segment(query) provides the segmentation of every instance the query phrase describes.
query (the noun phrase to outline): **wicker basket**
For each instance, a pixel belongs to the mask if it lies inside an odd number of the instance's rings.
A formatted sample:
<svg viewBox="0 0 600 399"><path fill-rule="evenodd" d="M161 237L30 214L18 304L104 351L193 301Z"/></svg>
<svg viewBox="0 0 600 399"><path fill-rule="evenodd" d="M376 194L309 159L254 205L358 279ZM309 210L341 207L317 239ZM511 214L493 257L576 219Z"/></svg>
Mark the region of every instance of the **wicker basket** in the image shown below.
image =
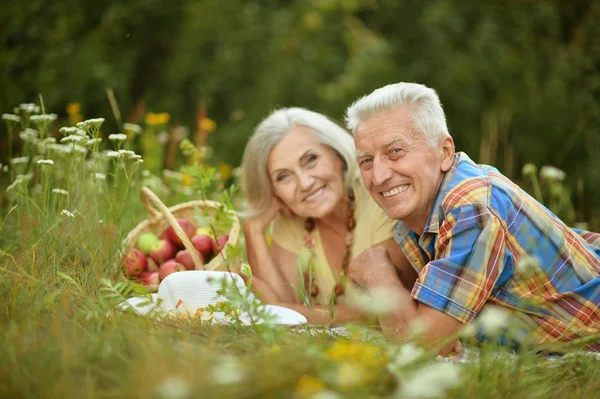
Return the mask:
<svg viewBox="0 0 600 399"><path fill-rule="evenodd" d="M240 224L239 219L235 213L231 211L229 213L233 223L232 229L228 232L229 238L227 243L218 255L214 257L208 264L204 264L198 252L175 219L184 219L193 221L195 209L199 208L204 210L208 208L208 215L212 216L220 204L213 201L193 201L182 203L170 208L167 207L150 189L143 187L140 191L140 195L142 202L149 214L149 218L138 224L126 237L120 259L123 259L128 250L135 247L140 236L146 233L153 233L159 236L169 225L174 228L175 232L182 242L184 246L190 253L195 264L195 270L225 270L224 262L226 258L226 250L224 249L229 245L235 245L239 239L240 229ZM234 264L233 268L237 268Z"/></svg>

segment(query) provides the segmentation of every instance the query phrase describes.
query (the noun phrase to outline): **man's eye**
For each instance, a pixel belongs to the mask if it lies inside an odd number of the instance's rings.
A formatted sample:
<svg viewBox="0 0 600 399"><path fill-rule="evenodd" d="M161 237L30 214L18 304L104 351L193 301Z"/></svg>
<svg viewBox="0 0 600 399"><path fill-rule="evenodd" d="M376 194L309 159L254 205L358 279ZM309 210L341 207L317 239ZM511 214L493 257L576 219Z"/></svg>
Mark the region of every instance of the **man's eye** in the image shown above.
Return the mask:
<svg viewBox="0 0 600 399"><path fill-rule="evenodd" d="M398 155L401 156L406 152L403 149L399 148L395 148L390 152L394 155Z"/></svg>
<svg viewBox="0 0 600 399"><path fill-rule="evenodd" d="M366 158L359 161L359 167L361 168L365 168L369 166L371 164L372 160L373 159L367 158Z"/></svg>

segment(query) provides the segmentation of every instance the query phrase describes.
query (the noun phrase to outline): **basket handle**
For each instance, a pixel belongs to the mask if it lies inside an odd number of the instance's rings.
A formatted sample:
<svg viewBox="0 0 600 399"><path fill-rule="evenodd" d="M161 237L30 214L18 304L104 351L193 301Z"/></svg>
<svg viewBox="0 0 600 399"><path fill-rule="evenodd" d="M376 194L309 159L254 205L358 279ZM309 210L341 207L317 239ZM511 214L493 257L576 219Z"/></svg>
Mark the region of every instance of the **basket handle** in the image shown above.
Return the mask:
<svg viewBox="0 0 600 399"><path fill-rule="evenodd" d="M195 265L196 270L204 270L204 264L196 248L194 247L189 238L184 232L171 212L165 204L151 190L146 187L142 187L140 191L140 196L143 204L150 216L150 222L153 224L157 222L161 216L164 216L172 227L173 227L176 234L190 254ZM158 208L158 212L155 208Z"/></svg>

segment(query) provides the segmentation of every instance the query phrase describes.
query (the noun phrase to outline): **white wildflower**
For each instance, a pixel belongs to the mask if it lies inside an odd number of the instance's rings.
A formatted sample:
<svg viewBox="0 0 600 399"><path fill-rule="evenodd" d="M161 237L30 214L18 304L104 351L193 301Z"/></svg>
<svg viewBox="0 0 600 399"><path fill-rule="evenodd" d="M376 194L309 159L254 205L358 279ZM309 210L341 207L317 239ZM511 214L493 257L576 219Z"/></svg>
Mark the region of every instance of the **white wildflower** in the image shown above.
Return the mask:
<svg viewBox="0 0 600 399"><path fill-rule="evenodd" d="M62 195L67 196L69 195L69 192L66 190L58 188L56 188L52 190L53 193Z"/></svg>
<svg viewBox="0 0 600 399"><path fill-rule="evenodd" d="M87 131L94 129L99 129L105 119L103 118L93 118L77 123L76 125L78 128L83 129Z"/></svg>
<svg viewBox="0 0 600 399"><path fill-rule="evenodd" d="M62 138L61 141L61 143L77 143L84 142L86 139L82 136L75 134L73 135L67 136Z"/></svg>
<svg viewBox="0 0 600 399"><path fill-rule="evenodd" d="M212 374L214 382L219 385L227 385L236 383L242 381L244 377L243 371L238 362L236 358L232 356L222 356L212 370Z"/></svg>
<svg viewBox="0 0 600 399"><path fill-rule="evenodd" d="M540 173L540 177L543 179L553 181L563 182L567 174L565 172L555 167L546 165L541 168Z"/></svg>
<svg viewBox="0 0 600 399"><path fill-rule="evenodd" d="M20 121L20 117L16 115L12 114L6 114L6 113L2 115L2 119L6 121L9 121L19 123Z"/></svg>
<svg viewBox="0 0 600 399"><path fill-rule="evenodd" d="M144 163L144 160L142 159L136 159L135 162L135 164L140 164Z"/></svg>
<svg viewBox="0 0 600 399"><path fill-rule="evenodd" d="M528 163L524 165L522 169L522 175L525 176L533 176L537 175L537 166L531 163Z"/></svg>
<svg viewBox="0 0 600 399"><path fill-rule="evenodd" d="M166 169L164 169L163 172L163 176L170 178L168 179L173 179L178 181L182 181L183 179L182 174L179 172L173 171Z"/></svg>
<svg viewBox="0 0 600 399"><path fill-rule="evenodd" d="M29 157L18 157L10 160L10 163L13 165L21 164L30 162L29 161Z"/></svg>
<svg viewBox="0 0 600 399"><path fill-rule="evenodd" d="M151 173L149 171L145 170L144 170L141 172L141 176L144 177L150 177L151 175Z"/></svg>
<svg viewBox="0 0 600 399"><path fill-rule="evenodd" d="M482 330L486 335L493 335L498 333L504 329L508 324L510 320L510 315L507 311L500 307L495 305L485 305L479 315L476 319L475 322Z"/></svg>
<svg viewBox="0 0 600 399"><path fill-rule="evenodd" d="M161 145L165 145L169 140L170 137L168 132L164 131L162 131L157 135L157 139L158 141Z"/></svg>
<svg viewBox="0 0 600 399"><path fill-rule="evenodd" d="M75 215L71 212L67 210L63 209L61 212L61 214L71 218L75 218Z"/></svg>
<svg viewBox="0 0 600 399"><path fill-rule="evenodd" d="M401 380L399 393L397 397L420 398L440 398L446 396L446 391L459 383L461 371L457 365L452 363L433 363L417 370L412 374L410 378L405 378Z"/></svg>
<svg viewBox="0 0 600 399"><path fill-rule="evenodd" d="M192 397L192 389L190 384L182 378L174 376L169 376L164 379L158 384L156 386L152 395L153 398L160 399L184 399Z"/></svg>
<svg viewBox="0 0 600 399"><path fill-rule="evenodd" d="M134 157L136 155L135 152L129 150L125 150L121 149L122 150L118 150L119 155L126 159L130 159Z"/></svg>
<svg viewBox="0 0 600 399"><path fill-rule="evenodd" d="M61 154L69 154L72 152L72 148L69 146L67 146L59 144L49 144L48 148Z"/></svg>
<svg viewBox="0 0 600 399"><path fill-rule="evenodd" d="M41 108L37 105L32 103L22 103L24 104L20 104L18 108L15 108L15 112L18 112L18 110L21 110L29 114L35 113L39 113Z"/></svg>
<svg viewBox="0 0 600 399"><path fill-rule="evenodd" d="M39 133L36 129L27 128L26 129L19 133L19 137L24 141L29 142L35 142L39 137Z"/></svg>
<svg viewBox="0 0 600 399"><path fill-rule="evenodd" d="M415 345L411 343L403 345L398 353L391 362L391 365L402 367L409 365L413 363L424 355L425 353L424 349Z"/></svg>
<svg viewBox="0 0 600 399"><path fill-rule="evenodd" d="M98 173L94 173L94 177L99 180L104 180L106 179L106 175L102 173L96 172Z"/></svg>
<svg viewBox="0 0 600 399"><path fill-rule="evenodd" d="M54 165L54 161L50 159L41 159L35 162L39 165Z"/></svg>
<svg viewBox="0 0 600 399"><path fill-rule="evenodd" d="M88 151L88 149L80 145L75 144L74 146L73 144L73 150L81 154L86 154Z"/></svg>
<svg viewBox="0 0 600 399"><path fill-rule="evenodd" d="M461 331L461 338L466 338L464 339L472 338L476 337L477 333L477 329L475 327L473 323L469 323L465 325L464 325Z"/></svg>
<svg viewBox="0 0 600 399"><path fill-rule="evenodd" d="M16 188L21 185L26 184L33 178L32 174L27 174L25 175L17 175L14 182L10 185L8 186L6 191L8 192L12 191Z"/></svg>
<svg viewBox="0 0 600 399"><path fill-rule="evenodd" d="M383 288L375 288L370 291L368 295L354 295L349 297L350 302L356 307L363 310L365 312L373 314L384 314L393 312L398 309L402 302L397 293L391 290Z"/></svg>
<svg viewBox="0 0 600 399"><path fill-rule="evenodd" d="M57 115L52 113L53 114L50 114L34 115L30 117L30 120L35 123L50 123L56 120L57 119Z"/></svg>
<svg viewBox="0 0 600 399"><path fill-rule="evenodd" d="M107 157L112 158L113 158L117 159L121 157L121 154L117 151L107 151L106 153Z"/></svg>
<svg viewBox="0 0 600 399"><path fill-rule="evenodd" d="M2 169L4 172L8 172L9 170L8 165L4 165Z"/></svg>
<svg viewBox="0 0 600 399"><path fill-rule="evenodd" d="M97 137L99 138L95 138L89 139L87 140L87 144L88 146L92 146L96 144L99 144L102 140L102 138L101 138Z"/></svg>
<svg viewBox="0 0 600 399"><path fill-rule="evenodd" d="M87 137L87 135L86 131L77 127L62 127L58 130L65 136L70 135L77 135Z"/></svg>
<svg viewBox="0 0 600 399"><path fill-rule="evenodd" d="M123 128L125 131L134 133L135 134L141 134L142 130L142 129L139 125L131 123L124 123Z"/></svg>
<svg viewBox="0 0 600 399"><path fill-rule="evenodd" d="M127 135L119 133L120 134L110 134L108 137L109 140L116 142L124 141L127 140Z"/></svg>
<svg viewBox="0 0 600 399"><path fill-rule="evenodd" d="M47 137L40 142L43 144L52 144L56 143L56 138L52 137Z"/></svg>

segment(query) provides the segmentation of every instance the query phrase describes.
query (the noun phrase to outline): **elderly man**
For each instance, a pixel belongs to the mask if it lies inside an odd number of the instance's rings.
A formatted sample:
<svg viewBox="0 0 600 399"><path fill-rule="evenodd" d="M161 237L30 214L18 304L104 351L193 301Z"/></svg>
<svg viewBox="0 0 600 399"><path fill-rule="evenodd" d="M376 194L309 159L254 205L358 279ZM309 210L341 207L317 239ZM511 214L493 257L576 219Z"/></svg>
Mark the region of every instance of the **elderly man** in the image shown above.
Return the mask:
<svg viewBox="0 0 600 399"><path fill-rule="evenodd" d="M568 341L600 333L600 234L580 231L568 227L551 212L493 167L475 164L465 153L455 153L454 142L447 129L444 112L435 91L420 84L400 83L381 88L355 102L347 110L347 126L353 131L362 178L371 195L390 218L399 220L395 237L402 251L401 260L393 265L387 250L369 249L351 263L349 277L368 290L386 289L403 303L396 311L380 316L381 327L388 336L402 336L411 322L419 317L429 327L425 335L431 342L440 341L457 333L462 325L470 322L490 303L504 307L530 327L530 338L539 343ZM587 349L600 351L600 342L587 343ZM412 283L406 284L406 275L413 276ZM401 283L397 269L404 273ZM450 344L439 353L448 353Z"/></svg>

